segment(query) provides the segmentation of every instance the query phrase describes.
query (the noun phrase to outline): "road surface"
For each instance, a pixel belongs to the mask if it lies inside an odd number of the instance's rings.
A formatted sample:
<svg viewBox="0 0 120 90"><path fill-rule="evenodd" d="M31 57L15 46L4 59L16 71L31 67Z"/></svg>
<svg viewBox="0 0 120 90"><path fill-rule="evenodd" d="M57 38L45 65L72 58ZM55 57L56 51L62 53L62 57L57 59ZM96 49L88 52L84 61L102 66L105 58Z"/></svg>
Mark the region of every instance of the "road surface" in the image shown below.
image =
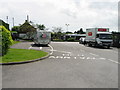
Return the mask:
<svg viewBox="0 0 120 90"><path fill-rule="evenodd" d="M17 48L19 46L20 48L31 49L38 49L50 52L50 57L44 60L36 62L24 64L3 66L2 69L2 79L3 85L2 83L3 88L118 88L118 64L120 64L118 61L118 49L116 48L107 49L99 48L87 47L78 43L79 42L52 42L49 47L35 47L31 46L32 42L25 42L23 43L15 46L13 46Z"/></svg>

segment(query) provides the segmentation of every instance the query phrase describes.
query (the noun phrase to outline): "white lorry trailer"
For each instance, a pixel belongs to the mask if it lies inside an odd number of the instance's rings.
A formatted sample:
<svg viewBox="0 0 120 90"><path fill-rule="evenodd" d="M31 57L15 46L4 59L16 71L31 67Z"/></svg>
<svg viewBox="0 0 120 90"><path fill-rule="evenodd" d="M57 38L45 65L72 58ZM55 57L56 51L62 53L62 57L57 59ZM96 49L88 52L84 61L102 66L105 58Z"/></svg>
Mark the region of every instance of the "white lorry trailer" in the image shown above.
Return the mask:
<svg viewBox="0 0 120 90"><path fill-rule="evenodd" d="M86 29L86 36L85 43L89 46L107 46L105 47L110 48L110 46L111 46L113 42L112 37L112 33L109 32L109 28L88 28L90 29Z"/></svg>
<svg viewBox="0 0 120 90"><path fill-rule="evenodd" d="M51 32L50 32L43 30L39 30L35 32L34 35L34 43L37 45L48 45L51 41Z"/></svg>

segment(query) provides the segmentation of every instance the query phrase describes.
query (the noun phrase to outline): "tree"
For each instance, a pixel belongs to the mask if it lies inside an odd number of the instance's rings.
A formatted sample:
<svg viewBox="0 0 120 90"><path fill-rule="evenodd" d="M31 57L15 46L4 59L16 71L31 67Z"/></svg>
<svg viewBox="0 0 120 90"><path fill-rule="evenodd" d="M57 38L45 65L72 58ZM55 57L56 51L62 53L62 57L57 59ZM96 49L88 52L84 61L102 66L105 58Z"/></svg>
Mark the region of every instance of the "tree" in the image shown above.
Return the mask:
<svg viewBox="0 0 120 90"><path fill-rule="evenodd" d="M74 34L72 32L68 31L67 30L66 34Z"/></svg>
<svg viewBox="0 0 120 90"><path fill-rule="evenodd" d="M52 38L55 39L61 39L62 35L63 35L62 32L63 32L62 27L53 27L52 32L53 30Z"/></svg>
<svg viewBox="0 0 120 90"><path fill-rule="evenodd" d="M55 33L62 33L63 29L62 31L62 27L52 27L53 29L51 30Z"/></svg>
<svg viewBox="0 0 120 90"><path fill-rule="evenodd" d="M20 28L20 26L14 26L13 28L12 26L12 31L14 31L19 32Z"/></svg>
<svg viewBox="0 0 120 90"><path fill-rule="evenodd" d="M41 25L37 24L36 25L39 30L44 30L46 28L44 24L39 24Z"/></svg>
<svg viewBox="0 0 120 90"><path fill-rule="evenodd" d="M74 32L74 33L81 34L85 34L85 33L81 27L80 30Z"/></svg>

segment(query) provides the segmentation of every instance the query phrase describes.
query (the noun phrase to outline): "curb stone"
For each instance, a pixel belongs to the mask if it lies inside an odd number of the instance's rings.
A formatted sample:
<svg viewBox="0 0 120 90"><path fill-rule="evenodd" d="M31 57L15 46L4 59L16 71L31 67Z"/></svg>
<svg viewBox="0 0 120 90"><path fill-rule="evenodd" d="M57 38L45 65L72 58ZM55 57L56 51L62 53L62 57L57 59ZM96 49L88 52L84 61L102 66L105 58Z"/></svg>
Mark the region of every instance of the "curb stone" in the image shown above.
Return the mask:
<svg viewBox="0 0 120 90"><path fill-rule="evenodd" d="M20 62L16 62L4 63L0 63L0 65L13 65L22 64L34 62L42 60L47 58L51 55L49 54L45 56L44 57L32 60Z"/></svg>

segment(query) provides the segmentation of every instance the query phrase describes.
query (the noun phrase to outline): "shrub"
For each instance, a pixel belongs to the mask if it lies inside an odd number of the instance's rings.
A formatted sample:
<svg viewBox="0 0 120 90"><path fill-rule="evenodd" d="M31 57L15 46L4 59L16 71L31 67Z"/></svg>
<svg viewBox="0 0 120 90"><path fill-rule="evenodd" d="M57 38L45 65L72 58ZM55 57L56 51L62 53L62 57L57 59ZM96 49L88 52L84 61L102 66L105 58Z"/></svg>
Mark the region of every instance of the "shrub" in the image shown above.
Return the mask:
<svg viewBox="0 0 120 90"><path fill-rule="evenodd" d="M12 45L13 40L12 39L10 31L5 28L4 26L0 26L0 33L1 39L0 37L1 41L0 39L0 44L2 47L2 55L1 53L2 56L6 54L10 46L11 45Z"/></svg>

